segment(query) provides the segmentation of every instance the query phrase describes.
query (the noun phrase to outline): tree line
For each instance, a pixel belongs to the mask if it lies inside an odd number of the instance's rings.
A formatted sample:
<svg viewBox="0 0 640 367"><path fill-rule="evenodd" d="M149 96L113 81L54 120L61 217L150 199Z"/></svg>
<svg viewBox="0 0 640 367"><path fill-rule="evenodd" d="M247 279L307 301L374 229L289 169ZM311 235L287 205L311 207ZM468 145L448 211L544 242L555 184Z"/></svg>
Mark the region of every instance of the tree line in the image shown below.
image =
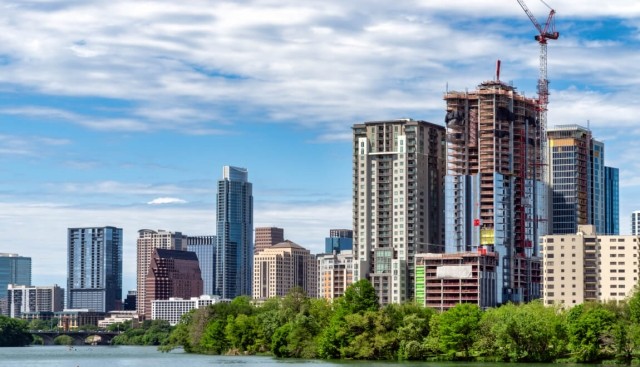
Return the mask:
<svg viewBox="0 0 640 367"><path fill-rule="evenodd" d="M166 351L182 345L187 352L209 354L271 354L278 357L373 360L461 360L527 362L552 362L567 361L587 363L614 360L627 363L632 361L640 348L640 292L636 292L628 301L616 303L587 303L567 309L545 306L539 301L523 304L508 304L484 311L473 304L460 304L444 312L439 312L410 303L380 307L373 288L366 279L350 285L343 296L331 303L322 299L309 299L301 289L294 289L281 299L270 299L255 307L248 297L239 297L228 303L221 303L188 312L162 343L161 349Z"/></svg>

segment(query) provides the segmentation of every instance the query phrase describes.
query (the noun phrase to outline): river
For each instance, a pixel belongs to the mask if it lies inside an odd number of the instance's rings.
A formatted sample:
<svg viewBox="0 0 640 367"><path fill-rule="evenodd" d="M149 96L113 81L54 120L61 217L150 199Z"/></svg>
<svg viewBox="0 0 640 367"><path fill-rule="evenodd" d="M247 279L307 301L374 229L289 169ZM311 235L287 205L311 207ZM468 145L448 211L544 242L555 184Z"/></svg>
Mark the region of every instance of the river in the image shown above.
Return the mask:
<svg viewBox="0 0 640 367"><path fill-rule="evenodd" d="M200 367L204 366L217 367L304 367L350 367L494 367L517 366L513 364L493 363L409 362L334 361L314 360L281 359L259 356L209 356L184 353L180 350L164 353L159 352L156 347L124 346L76 346L71 348L60 346L32 346L19 348L0 348L0 367L148 367ZM518 367L549 367L549 364L517 364ZM563 363L562 367L576 366ZM586 364L579 367L587 367Z"/></svg>

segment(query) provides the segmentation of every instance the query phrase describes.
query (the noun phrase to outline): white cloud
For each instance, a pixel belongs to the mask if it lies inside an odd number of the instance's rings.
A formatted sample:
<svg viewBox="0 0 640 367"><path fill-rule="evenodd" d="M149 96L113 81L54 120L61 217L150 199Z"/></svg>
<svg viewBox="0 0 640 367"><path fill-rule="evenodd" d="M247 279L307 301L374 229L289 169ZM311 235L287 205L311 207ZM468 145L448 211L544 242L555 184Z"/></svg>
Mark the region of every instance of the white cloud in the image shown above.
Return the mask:
<svg viewBox="0 0 640 367"><path fill-rule="evenodd" d="M147 204L152 205L174 204L183 204L188 202L182 199L169 197L159 197L147 202Z"/></svg>

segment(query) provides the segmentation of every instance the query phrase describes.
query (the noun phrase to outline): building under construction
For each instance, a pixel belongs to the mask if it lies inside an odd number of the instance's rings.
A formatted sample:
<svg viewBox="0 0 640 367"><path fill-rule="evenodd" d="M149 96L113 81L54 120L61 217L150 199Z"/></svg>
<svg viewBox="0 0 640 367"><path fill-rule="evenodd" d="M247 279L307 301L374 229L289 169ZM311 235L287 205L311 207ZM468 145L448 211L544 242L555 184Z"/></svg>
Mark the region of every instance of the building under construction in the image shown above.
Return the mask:
<svg viewBox="0 0 640 367"><path fill-rule="evenodd" d="M539 110L537 100L525 97L517 93L515 88L499 81L482 82L474 92L447 92L444 98L447 105L446 123L447 141L447 176L445 180L445 219L446 237L445 248L447 253L478 251L495 252L498 256L496 298L497 304L508 302L524 302L540 297L540 261L538 255L538 237L547 233L547 189L543 182L543 147L544 131L539 122Z"/></svg>

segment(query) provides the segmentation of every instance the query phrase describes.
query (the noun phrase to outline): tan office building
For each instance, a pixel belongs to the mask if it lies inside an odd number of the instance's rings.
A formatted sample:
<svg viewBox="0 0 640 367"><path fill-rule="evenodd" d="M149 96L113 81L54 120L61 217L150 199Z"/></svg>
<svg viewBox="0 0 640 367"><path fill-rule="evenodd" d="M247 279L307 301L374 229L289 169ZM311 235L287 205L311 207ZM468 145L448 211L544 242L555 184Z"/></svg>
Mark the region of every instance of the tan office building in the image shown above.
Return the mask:
<svg viewBox="0 0 640 367"><path fill-rule="evenodd" d="M308 250L299 245L287 240L263 250L254 256L253 293L253 298L262 300L274 297L280 297L285 296L293 287L300 287L306 292L309 297L313 298L317 297L317 266L315 256L311 254Z"/></svg>
<svg viewBox="0 0 640 367"><path fill-rule="evenodd" d="M317 256L318 270L318 298L324 298L328 300L332 300L343 295L346 289L353 281L353 252L348 250L344 250L339 253L321 254Z"/></svg>
<svg viewBox="0 0 640 367"><path fill-rule="evenodd" d="M180 232L173 232L162 230L157 231L146 229L138 230L139 235L137 242L137 310L139 315L149 314L151 310L146 310L147 304L141 301L146 299L146 278L149 271L149 266L155 249L159 249L187 251L187 236L183 236Z"/></svg>
<svg viewBox="0 0 640 367"><path fill-rule="evenodd" d="M548 305L559 304L569 307L588 301L598 301L602 302L623 300L628 297L638 281L638 258L639 254L638 245L639 236L627 235L597 235L593 225L580 225L576 234L553 235L543 236L541 240L544 273L543 282L543 295L544 303Z"/></svg>

